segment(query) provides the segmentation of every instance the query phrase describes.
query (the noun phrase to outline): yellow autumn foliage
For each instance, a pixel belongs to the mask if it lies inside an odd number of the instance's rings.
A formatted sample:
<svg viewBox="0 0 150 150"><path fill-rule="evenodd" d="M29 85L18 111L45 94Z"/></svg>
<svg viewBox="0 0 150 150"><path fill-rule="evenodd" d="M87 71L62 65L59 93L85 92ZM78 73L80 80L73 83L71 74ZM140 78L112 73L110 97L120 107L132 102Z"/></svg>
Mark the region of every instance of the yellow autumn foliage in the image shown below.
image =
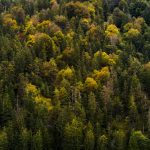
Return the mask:
<svg viewBox="0 0 150 150"><path fill-rule="evenodd" d="M49 35L48 35L44 33L37 33L33 35L29 35L29 36L28 40L29 38L29 42L33 43L33 44L41 40L45 41L43 40L47 41L51 40L50 39Z"/></svg>
<svg viewBox="0 0 150 150"><path fill-rule="evenodd" d="M50 98L46 98L41 95L40 90L38 90L36 86L30 83L28 83L27 85L26 83L26 88L25 89L27 96L31 96L31 97L36 104L42 106L48 110L51 110L52 109L51 100Z"/></svg>
<svg viewBox="0 0 150 150"><path fill-rule="evenodd" d="M117 59L117 57L113 57L116 55L111 54L109 55L105 52L98 51L94 54L94 58L100 61L102 65L112 65L116 63Z"/></svg>
<svg viewBox="0 0 150 150"><path fill-rule="evenodd" d="M109 39L110 43L113 45L115 45L119 42L120 38L120 34L119 29L113 24L111 24L107 26L105 33L107 39Z"/></svg>
<svg viewBox="0 0 150 150"><path fill-rule="evenodd" d="M38 95L39 93L39 91L36 86L30 83L26 85L26 92L29 96L31 94L32 97L34 97Z"/></svg>
<svg viewBox="0 0 150 150"><path fill-rule="evenodd" d="M16 20L12 18L14 17L11 16L11 14L4 14L2 17L3 25L6 31L16 32L19 31L19 27L20 28L18 25Z"/></svg>
<svg viewBox="0 0 150 150"><path fill-rule="evenodd" d="M110 76L110 72L108 67L103 67L100 71L96 70L94 70L94 72L93 77L97 80L106 81Z"/></svg>
<svg viewBox="0 0 150 150"><path fill-rule="evenodd" d="M38 24L37 27L38 31L41 32L46 33L53 36L55 33L61 30L56 24L48 20L44 21Z"/></svg>
<svg viewBox="0 0 150 150"><path fill-rule="evenodd" d="M119 29L113 24L109 24L111 25L108 25L106 30L105 33L107 37L116 36L118 36L120 32L119 33Z"/></svg>
<svg viewBox="0 0 150 150"><path fill-rule="evenodd" d="M85 83L85 87L89 90L94 90L98 88L98 84L97 83L93 78L89 77L87 77Z"/></svg>
<svg viewBox="0 0 150 150"><path fill-rule="evenodd" d="M51 100L51 99L43 97L44 96L39 95L35 97L35 102L40 105L41 105L46 108L48 109L46 110L51 110L52 109Z"/></svg>
<svg viewBox="0 0 150 150"><path fill-rule="evenodd" d="M65 68L67 69L61 69L63 70L59 71L58 75L58 79L64 78L69 79L71 79L72 78L74 74L73 70L69 67Z"/></svg>
<svg viewBox="0 0 150 150"><path fill-rule="evenodd" d="M124 27L123 27L125 32L129 31L131 29L136 29L140 32L141 32L143 24L145 23L144 19L141 17L139 17L132 22L130 22L124 25Z"/></svg>
<svg viewBox="0 0 150 150"><path fill-rule="evenodd" d="M29 23L28 21L25 27L24 32L26 35L31 34L35 34L36 30L36 29L32 22L29 21Z"/></svg>
<svg viewBox="0 0 150 150"><path fill-rule="evenodd" d="M131 28L126 34L125 32L125 37L129 39L133 39L137 38L140 34L139 30L137 29L135 29Z"/></svg>
<svg viewBox="0 0 150 150"><path fill-rule="evenodd" d="M48 51L52 53L55 53L57 50L57 48L54 42L50 36L48 34L44 33L37 33L33 35L29 35L28 37L27 46L32 47L34 47L37 52L40 53L41 51L45 51L49 52Z"/></svg>

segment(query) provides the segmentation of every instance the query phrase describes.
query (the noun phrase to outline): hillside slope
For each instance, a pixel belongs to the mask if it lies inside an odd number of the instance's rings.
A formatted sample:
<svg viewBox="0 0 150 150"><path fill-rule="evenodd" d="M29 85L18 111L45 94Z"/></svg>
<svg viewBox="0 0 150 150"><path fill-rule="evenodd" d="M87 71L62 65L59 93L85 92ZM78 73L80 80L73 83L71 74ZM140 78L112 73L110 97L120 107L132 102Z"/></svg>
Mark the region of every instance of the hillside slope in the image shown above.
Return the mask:
<svg viewBox="0 0 150 150"><path fill-rule="evenodd" d="M150 0L44 0L0 0L0 150L129 150L150 150L150 47Z"/></svg>

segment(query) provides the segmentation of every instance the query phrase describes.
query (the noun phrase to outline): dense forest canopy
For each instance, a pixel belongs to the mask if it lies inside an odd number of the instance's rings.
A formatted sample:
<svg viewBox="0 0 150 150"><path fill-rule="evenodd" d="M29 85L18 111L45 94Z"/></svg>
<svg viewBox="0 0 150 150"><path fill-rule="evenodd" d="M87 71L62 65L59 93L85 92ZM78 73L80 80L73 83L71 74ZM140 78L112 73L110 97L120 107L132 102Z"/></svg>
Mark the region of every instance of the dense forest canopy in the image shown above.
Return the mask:
<svg viewBox="0 0 150 150"><path fill-rule="evenodd" d="M0 150L150 150L150 0L0 0Z"/></svg>

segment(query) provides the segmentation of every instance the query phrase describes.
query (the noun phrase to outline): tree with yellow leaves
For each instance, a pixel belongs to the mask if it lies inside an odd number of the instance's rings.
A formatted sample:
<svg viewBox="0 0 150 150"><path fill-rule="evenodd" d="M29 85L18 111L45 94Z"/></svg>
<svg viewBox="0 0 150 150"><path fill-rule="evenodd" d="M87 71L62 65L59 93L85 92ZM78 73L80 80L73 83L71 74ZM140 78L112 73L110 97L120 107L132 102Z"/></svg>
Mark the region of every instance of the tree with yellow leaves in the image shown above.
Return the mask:
<svg viewBox="0 0 150 150"><path fill-rule="evenodd" d="M48 111L52 109L51 100L50 98L46 98L42 96L39 89L36 89L38 88L34 85L30 83L29 82L26 86L25 90L27 97L29 97L33 100L33 104L34 102L37 106L42 107L47 109Z"/></svg>
<svg viewBox="0 0 150 150"><path fill-rule="evenodd" d="M108 67L104 67L100 70L101 71L95 70L94 71L93 77L97 80L103 81L107 81L108 80L110 76L110 72Z"/></svg>
<svg viewBox="0 0 150 150"><path fill-rule="evenodd" d="M91 91L92 90L94 90L98 88L98 85L96 81L92 78L91 77L87 77L85 81L85 88Z"/></svg>
<svg viewBox="0 0 150 150"><path fill-rule="evenodd" d="M45 60L49 59L51 57L56 53L57 49L55 44L51 37L47 34L43 33L37 33L33 35L29 35L29 40L28 38L27 46L32 48L33 50L33 54L34 52L35 56L37 56Z"/></svg>
<svg viewBox="0 0 150 150"><path fill-rule="evenodd" d="M17 32L19 31L20 27L18 25L16 20L14 19L13 18L11 14L3 14L2 19L2 24L4 31L13 35Z"/></svg>
<svg viewBox="0 0 150 150"><path fill-rule="evenodd" d="M72 78L74 74L74 72L72 68L68 67L65 69L63 69L58 72L58 77L57 75L58 80L60 80L64 78L68 79L68 80L72 79Z"/></svg>
<svg viewBox="0 0 150 150"><path fill-rule="evenodd" d="M111 44L114 45L115 45L119 42L120 38L120 34L119 29L113 24L109 24L111 25L108 25L105 32L106 38L108 38L109 39Z"/></svg>

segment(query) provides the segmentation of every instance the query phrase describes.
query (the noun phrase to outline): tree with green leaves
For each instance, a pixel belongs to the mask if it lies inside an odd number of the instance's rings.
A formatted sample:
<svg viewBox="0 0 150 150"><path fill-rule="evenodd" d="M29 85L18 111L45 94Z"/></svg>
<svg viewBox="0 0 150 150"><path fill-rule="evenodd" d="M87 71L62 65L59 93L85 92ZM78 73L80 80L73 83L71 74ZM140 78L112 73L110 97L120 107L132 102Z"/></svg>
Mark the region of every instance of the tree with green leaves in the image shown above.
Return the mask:
<svg viewBox="0 0 150 150"><path fill-rule="evenodd" d="M83 148L83 124L78 118L74 118L71 122L66 124L64 130L64 136L63 149L66 150L73 149L75 150L79 150Z"/></svg>

